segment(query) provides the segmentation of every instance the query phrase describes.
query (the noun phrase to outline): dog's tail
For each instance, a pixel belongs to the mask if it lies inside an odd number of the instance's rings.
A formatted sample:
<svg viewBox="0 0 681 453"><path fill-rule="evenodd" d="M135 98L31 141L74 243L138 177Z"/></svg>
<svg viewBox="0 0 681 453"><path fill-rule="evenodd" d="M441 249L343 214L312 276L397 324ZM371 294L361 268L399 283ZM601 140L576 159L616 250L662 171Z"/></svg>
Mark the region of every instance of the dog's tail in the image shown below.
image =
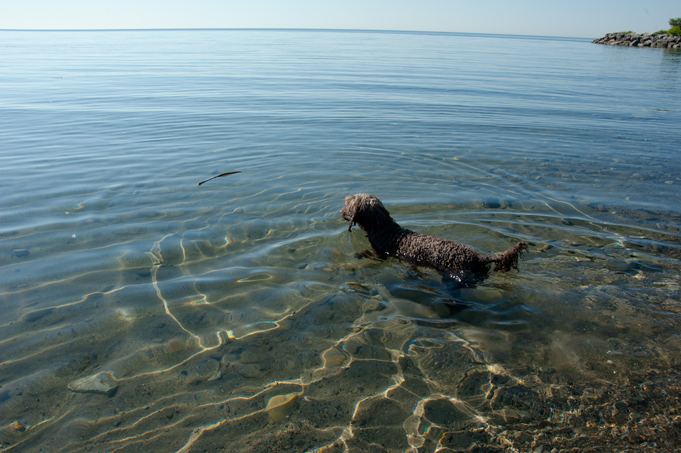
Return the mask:
<svg viewBox="0 0 681 453"><path fill-rule="evenodd" d="M494 271L508 272L512 269L517 269L518 260L522 256L522 252L528 250L528 244L524 242L519 242L517 245L505 252L499 254L493 255L489 257L489 262L495 264Z"/></svg>

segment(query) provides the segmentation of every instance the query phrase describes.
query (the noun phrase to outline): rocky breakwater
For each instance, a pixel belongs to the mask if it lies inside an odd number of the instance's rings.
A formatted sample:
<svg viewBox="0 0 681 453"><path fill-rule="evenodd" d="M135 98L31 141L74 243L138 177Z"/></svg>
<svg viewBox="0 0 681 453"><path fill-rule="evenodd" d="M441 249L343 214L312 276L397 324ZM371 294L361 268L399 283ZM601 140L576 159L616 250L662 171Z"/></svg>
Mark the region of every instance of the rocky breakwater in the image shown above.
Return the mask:
<svg viewBox="0 0 681 453"><path fill-rule="evenodd" d="M627 33L621 32L619 33L610 33L601 38L592 41L593 43L611 45L638 47L671 48L681 48L681 36L669 34L647 34Z"/></svg>

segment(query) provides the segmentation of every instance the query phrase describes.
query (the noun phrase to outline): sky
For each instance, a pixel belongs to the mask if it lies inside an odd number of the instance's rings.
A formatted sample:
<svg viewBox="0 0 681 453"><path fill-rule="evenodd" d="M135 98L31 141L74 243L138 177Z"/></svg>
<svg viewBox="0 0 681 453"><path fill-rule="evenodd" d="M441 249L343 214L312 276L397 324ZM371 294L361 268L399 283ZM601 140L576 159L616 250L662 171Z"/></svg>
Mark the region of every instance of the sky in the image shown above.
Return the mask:
<svg viewBox="0 0 681 453"><path fill-rule="evenodd" d="M597 38L609 32L625 31L652 32L668 28L668 19L681 16L681 0L386 0L118 0L0 0L0 29L129 29L180 28L287 28L397 30L528 35Z"/></svg>

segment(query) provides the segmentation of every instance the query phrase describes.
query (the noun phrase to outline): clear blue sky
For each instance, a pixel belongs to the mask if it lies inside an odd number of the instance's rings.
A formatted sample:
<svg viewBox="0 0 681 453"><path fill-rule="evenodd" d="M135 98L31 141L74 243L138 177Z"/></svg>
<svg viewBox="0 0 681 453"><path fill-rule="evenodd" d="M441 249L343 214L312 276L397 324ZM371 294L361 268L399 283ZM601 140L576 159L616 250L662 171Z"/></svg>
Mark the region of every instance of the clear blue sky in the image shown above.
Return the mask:
<svg viewBox="0 0 681 453"><path fill-rule="evenodd" d="M405 30L536 35L597 38L608 32L631 30L638 32L652 32L668 27L668 18L681 16L681 0L421 0L417 1L393 0L184 0L0 0L0 29L128 29L151 28L295 28Z"/></svg>

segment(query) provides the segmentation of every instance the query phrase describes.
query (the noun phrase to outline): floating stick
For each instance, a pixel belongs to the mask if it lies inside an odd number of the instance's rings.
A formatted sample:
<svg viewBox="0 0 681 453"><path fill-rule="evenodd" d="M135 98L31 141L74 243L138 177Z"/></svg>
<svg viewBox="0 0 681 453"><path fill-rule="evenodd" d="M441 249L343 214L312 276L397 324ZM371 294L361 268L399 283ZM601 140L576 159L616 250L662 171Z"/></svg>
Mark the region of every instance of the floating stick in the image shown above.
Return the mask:
<svg viewBox="0 0 681 453"><path fill-rule="evenodd" d="M205 180L197 184L199 185L199 186L213 179L217 178L234 174L239 173L241 172L239 171L232 171L234 172L229 172L218 175Z"/></svg>

